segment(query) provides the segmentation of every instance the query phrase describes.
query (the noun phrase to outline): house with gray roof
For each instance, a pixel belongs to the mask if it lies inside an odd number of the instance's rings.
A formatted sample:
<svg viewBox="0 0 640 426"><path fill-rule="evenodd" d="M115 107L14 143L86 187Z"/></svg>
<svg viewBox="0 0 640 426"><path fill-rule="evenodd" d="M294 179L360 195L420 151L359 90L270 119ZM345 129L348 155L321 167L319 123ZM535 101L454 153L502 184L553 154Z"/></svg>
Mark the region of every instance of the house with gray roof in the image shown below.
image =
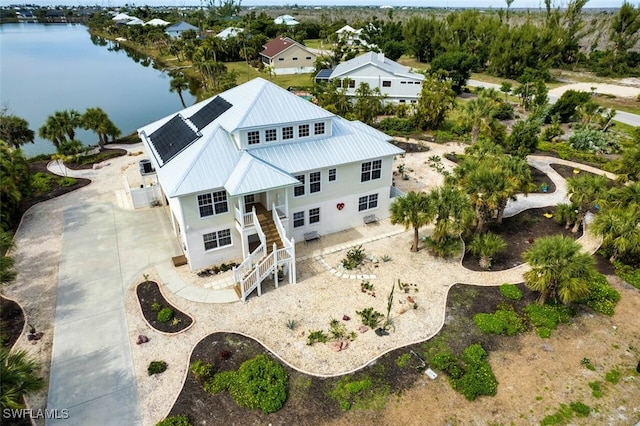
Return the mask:
<svg viewBox="0 0 640 426"><path fill-rule="evenodd" d="M367 83L371 89L379 88L382 94L386 96L386 102L399 103L416 103L421 92L424 75L413 71L408 67L402 65L385 57L383 53L368 52L357 57L342 63L332 69L321 70L315 77L315 82L325 82L336 80L339 87L344 87L348 96L355 97L356 90L361 83Z"/></svg>
<svg viewBox="0 0 640 426"><path fill-rule="evenodd" d="M257 78L143 127L138 131L167 202L174 231L184 250L184 255L191 269L196 270L233 261L239 264L233 274L239 296L243 299L256 288L259 294L261 282L279 271L295 283L295 242L308 240L364 224L365 217L388 218L392 190L393 158L404 151L389 143L391 137L360 122L343 119L261 78Z"/></svg>
<svg viewBox="0 0 640 426"><path fill-rule="evenodd" d="M175 38L181 37L184 32L191 30L197 33L200 31L199 28L183 21L174 24L166 28L165 31L170 37Z"/></svg>

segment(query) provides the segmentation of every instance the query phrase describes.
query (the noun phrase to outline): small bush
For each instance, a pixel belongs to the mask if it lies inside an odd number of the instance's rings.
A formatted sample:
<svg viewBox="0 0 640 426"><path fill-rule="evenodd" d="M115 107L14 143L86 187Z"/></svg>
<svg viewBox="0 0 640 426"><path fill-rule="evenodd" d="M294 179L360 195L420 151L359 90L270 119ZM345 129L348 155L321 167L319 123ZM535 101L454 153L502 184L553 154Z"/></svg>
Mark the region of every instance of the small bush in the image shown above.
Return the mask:
<svg viewBox="0 0 640 426"><path fill-rule="evenodd" d="M243 407L255 409L261 409L263 413L268 414L278 411L284 405L287 396L286 392L288 377L286 370L278 363L264 355L257 355L256 357L243 363L238 370L234 380L232 380L229 389L230 394L237 404Z"/></svg>
<svg viewBox="0 0 640 426"><path fill-rule="evenodd" d="M151 310L154 312L159 312L162 307L162 305L156 301L151 304Z"/></svg>
<svg viewBox="0 0 640 426"><path fill-rule="evenodd" d="M570 421L572 417L573 413L571 407L565 404L561 404L559 409L556 413L549 415L545 416L541 422L541 426L552 426L564 424Z"/></svg>
<svg viewBox="0 0 640 426"><path fill-rule="evenodd" d="M346 257L342 262L343 267L348 270L354 269L361 265L364 260L365 256L365 251L361 245L354 247L347 251Z"/></svg>
<svg viewBox="0 0 640 426"><path fill-rule="evenodd" d="M568 307L561 305L542 305L535 303L537 304L530 304L524 308L524 312L540 337L545 338L550 337L550 331L557 328L558 323L570 323L571 311Z"/></svg>
<svg viewBox="0 0 640 426"><path fill-rule="evenodd" d="M318 330L314 331L309 330L309 333L307 337L307 345L311 346L315 343L326 343L328 339L328 336L322 330Z"/></svg>
<svg viewBox="0 0 640 426"><path fill-rule="evenodd" d="M469 401L473 401L478 397L483 395L490 396L496 396L498 382L493 373L490 364L486 361L487 354L480 344L473 344L466 348L463 353L464 369L463 375L458 379L453 379L452 384L454 388L465 396Z"/></svg>
<svg viewBox="0 0 640 426"><path fill-rule="evenodd" d="M205 381L209 379L212 375L214 371L214 367L211 363L206 363L202 360L198 359L190 365L190 370L198 381Z"/></svg>
<svg viewBox="0 0 640 426"><path fill-rule="evenodd" d="M396 360L396 364L401 368L403 368L408 365L408 364L411 360L411 355L408 353L403 353L403 354L399 356Z"/></svg>
<svg viewBox="0 0 640 426"><path fill-rule="evenodd" d="M605 276L600 273L597 278L590 285L590 291L588 296L578 302L591 308L595 311L604 315L613 316L616 306L620 299L620 293L609 285Z"/></svg>
<svg viewBox="0 0 640 426"><path fill-rule="evenodd" d="M329 396L338 402L342 410L345 411L352 409L381 409L387 401L390 390L389 385L377 382L367 375L360 375L359 377L349 376L345 376L340 379L329 392Z"/></svg>
<svg viewBox="0 0 640 426"><path fill-rule="evenodd" d="M152 361L149 365L147 371L149 376L162 373L167 370L167 363L164 361Z"/></svg>
<svg viewBox="0 0 640 426"><path fill-rule="evenodd" d="M602 390L600 384L600 382L595 381L589 383L589 387L590 387L592 391L592 395L596 398L601 398L603 395Z"/></svg>
<svg viewBox="0 0 640 426"><path fill-rule="evenodd" d="M526 327L520 316L514 310L506 310L497 310L494 314L484 313L479 313L473 316L473 320L476 326L485 333L494 334L505 334L509 336L515 335L526 330Z"/></svg>
<svg viewBox="0 0 640 426"><path fill-rule="evenodd" d="M203 388L204 391L212 394L216 394L228 390L233 382L236 378L236 371L224 371L216 374L209 380L204 383Z"/></svg>
<svg viewBox="0 0 640 426"><path fill-rule="evenodd" d="M30 185L33 192L37 194L51 192L51 187L53 176L47 173L37 172L31 176L30 181Z"/></svg>
<svg viewBox="0 0 640 426"><path fill-rule="evenodd" d="M371 306L360 311L356 311L355 313L361 317L362 324L373 329L377 327L384 316L381 312L375 311Z"/></svg>
<svg viewBox="0 0 640 426"><path fill-rule="evenodd" d="M574 413L579 417L588 417L591 411L590 407L583 403L578 401L578 402L571 403L570 406Z"/></svg>
<svg viewBox="0 0 640 426"><path fill-rule="evenodd" d="M416 129L415 127L414 120L407 118L388 117L381 120L378 126L380 130L385 131L393 131L403 133L408 133L412 132Z"/></svg>
<svg viewBox="0 0 640 426"><path fill-rule="evenodd" d="M189 421L188 417L184 415L177 415L168 417L158 423L154 426L193 426Z"/></svg>
<svg viewBox="0 0 640 426"><path fill-rule="evenodd" d="M523 297L523 293L518 286L511 284L504 284L499 287L500 293L505 297L512 300L519 300Z"/></svg>
<svg viewBox="0 0 640 426"><path fill-rule="evenodd" d="M606 381L613 384L617 384L620 380L621 374L619 371L614 369L606 373L605 378Z"/></svg>
<svg viewBox="0 0 640 426"><path fill-rule="evenodd" d="M58 183L59 185L65 187L69 187L74 185L78 182L77 181L75 178L69 177L64 177L60 179L59 178Z"/></svg>
<svg viewBox="0 0 640 426"><path fill-rule="evenodd" d="M436 354L430 360L432 367L442 371L449 375L450 379L458 379L463 376L464 371L461 364L458 359L454 355L449 352L444 351Z"/></svg>
<svg viewBox="0 0 640 426"><path fill-rule="evenodd" d="M166 307L157 312L157 321L164 323L171 321L174 315L174 311L170 308Z"/></svg>

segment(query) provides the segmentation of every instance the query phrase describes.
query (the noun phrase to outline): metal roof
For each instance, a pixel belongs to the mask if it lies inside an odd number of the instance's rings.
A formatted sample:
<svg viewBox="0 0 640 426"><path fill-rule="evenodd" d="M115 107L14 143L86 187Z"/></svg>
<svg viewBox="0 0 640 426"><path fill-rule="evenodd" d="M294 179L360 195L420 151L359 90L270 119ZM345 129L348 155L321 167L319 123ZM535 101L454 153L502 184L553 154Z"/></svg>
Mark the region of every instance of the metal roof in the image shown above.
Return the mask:
<svg viewBox="0 0 640 426"><path fill-rule="evenodd" d="M255 157L248 152L244 152L235 167L224 186L228 193L232 196L254 193L275 188L299 184L299 181L287 173Z"/></svg>
<svg viewBox="0 0 640 426"><path fill-rule="evenodd" d="M418 73L412 72L410 68L402 65L385 57L383 53L368 52L367 53L340 64L334 68L331 77L347 76L355 70L363 67L367 65L371 65L375 67L383 70L391 74L420 80L424 80L424 75Z"/></svg>

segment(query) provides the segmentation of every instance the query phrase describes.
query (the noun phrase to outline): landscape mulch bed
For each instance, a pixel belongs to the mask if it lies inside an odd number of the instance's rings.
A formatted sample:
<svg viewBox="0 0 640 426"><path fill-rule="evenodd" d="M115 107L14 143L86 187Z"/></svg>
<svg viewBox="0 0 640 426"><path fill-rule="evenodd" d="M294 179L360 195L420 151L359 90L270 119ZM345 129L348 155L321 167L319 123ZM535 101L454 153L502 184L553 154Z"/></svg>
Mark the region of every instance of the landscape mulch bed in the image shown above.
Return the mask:
<svg viewBox="0 0 640 426"><path fill-rule="evenodd" d="M547 174L540 170L534 167L530 167L531 175L532 179L532 183L535 185L535 189L531 192L543 193L542 188L541 190L543 184L547 185L547 189L546 193L552 193L556 191L556 186L554 182L549 178Z"/></svg>
<svg viewBox="0 0 640 426"><path fill-rule="evenodd" d="M559 234L578 239L582 234L581 230L577 233L572 233L570 229L566 230L564 224L560 224L553 218L547 218L542 215L546 212L555 213L555 206L546 208L530 209L509 218L504 218L502 224L492 223L489 227L489 231L502 237L507 244L507 248L493 257L491 270L495 271L509 269L524 263L522 259L522 253L528 249L535 240L547 236ZM462 263L464 267L476 271L481 271L478 257L466 252ZM465 242L469 244L470 240Z"/></svg>
<svg viewBox="0 0 640 426"><path fill-rule="evenodd" d="M2 338L2 347L11 348L16 342L21 334L24 327L25 320L24 313L18 303L0 296L0 330Z"/></svg>
<svg viewBox="0 0 640 426"><path fill-rule="evenodd" d="M143 315L149 324L154 328L159 331L167 333L176 333L184 330L192 324L193 320L190 316L177 309L168 302L163 296L157 283L152 281L147 281L139 284L136 288L136 292L142 311ZM173 318L179 320L177 324L173 325L172 321L166 322L161 322L157 320L157 311L152 308L153 303L159 303L162 308L168 307L172 309L174 313Z"/></svg>
<svg viewBox="0 0 640 426"><path fill-rule="evenodd" d="M575 168L573 167L560 164L551 164L551 167L559 174L564 178L567 179L573 178L586 175L597 176L596 174L587 171L581 170L577 174L573 172ZM619 184L614 180L608 179L608 188L619 186Z"/></svg>

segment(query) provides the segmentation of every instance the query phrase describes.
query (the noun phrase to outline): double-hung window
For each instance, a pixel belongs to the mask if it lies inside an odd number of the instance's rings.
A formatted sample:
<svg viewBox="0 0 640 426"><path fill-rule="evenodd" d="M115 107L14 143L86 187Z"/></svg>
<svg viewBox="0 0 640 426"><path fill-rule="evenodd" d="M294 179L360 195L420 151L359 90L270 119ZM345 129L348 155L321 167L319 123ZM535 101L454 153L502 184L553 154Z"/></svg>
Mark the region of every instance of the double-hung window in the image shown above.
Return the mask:
<svg viewBox="0 0 640 426"><path fill-rule="evenodd" d="M232 244L231 238L231 234L230 229L226 229L220 231L204 234L203 237L204 246L205 250L210 250L230 245Z"/></svg>
<svg viewBox="0 0 640 426"><path fill-rule="evenodd" d="M293 220L294 228L296 228L304 226L305 222L304 217L304 211L300 212L295 212L293 215Z"/></svg>
<svg viewBox="0 0 640 426"><path fill-rule="evenodd" d="M226 191L218 191L216 192L198 195L198 202L200 217L205 217L228 212L228 207Z"/></svg>
<svg viewBox="0 0 640 426"><path fill-rule="evenodd" d="M317 223L320 222L320 209L318 208L314 208L309 210L309 224Z"/></svg>
<svg viewBox="0 0 640 426"><path fill-rule="evenodd" d="M381 176L381 172L382 160L373 160L375 161L363 162L361 166L361 182L366 182L372 180L379 179Z"/></svg>
<svg viewBox="0 0 640 426"><path fill-rule="evenodd" d="M309 192L312 193L320 192L321 190L321 172L319 171L317 172L311 172L309 175Z"/></svg>
<svg viewBox="0 0 640 426"><path fill-rule="evenodd" d="M305 176L304 174L302 175L298 175L294 177L301 183L299 185L294 187L294 195L295 197L304 195L305 193Z"/></svg>
<svg viewBox="0 0 640 426"><path fill-rule="evenodd" d="M377 208L378 204L378 194L372 194L365 196L359 197L358 210L359 211L363 211L372 209Z"/></svg>
<svg viewBox="0 0 640 426"><path fill-rule="evenodd" d="M329 169L328 174L328 181L333 182L331 181L336 181L337 175L337 169L333 168L334 169Z"/></svg>

